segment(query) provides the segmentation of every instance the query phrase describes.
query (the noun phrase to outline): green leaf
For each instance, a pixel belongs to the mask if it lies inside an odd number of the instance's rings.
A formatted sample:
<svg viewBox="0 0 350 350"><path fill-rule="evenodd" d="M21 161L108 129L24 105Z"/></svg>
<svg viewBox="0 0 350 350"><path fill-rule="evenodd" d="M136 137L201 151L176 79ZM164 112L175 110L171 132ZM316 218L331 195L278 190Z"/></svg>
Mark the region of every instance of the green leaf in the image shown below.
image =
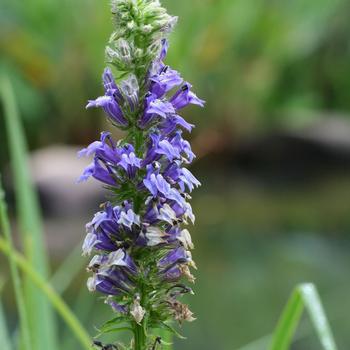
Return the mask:
<svg viewBox="0 0 350 350"><path fill-rule="evenodd" d="M161 337L161 341L162 345L167 347L168 350L171 350L173 346L173 339L174 333L166 330L167 329L160 329L157 335Z"/></svg>
<svg viewBox="0 0 350 350"><path fill-rule="evenodd" d="M104 323L99 329L99 331L103 332L104 330L104 329L116 326L123 323L128 323L129 319L123 316L118 316Z"/></svg>
<svg viewBox="0 0 350 350"><path fill-rule="evenodd" d="M164 330L169 333L174 335L181 339L186 339L186 337L182 336L175 328L168 324L164 322L161 322L154 326L154 328L158 328ZM170 338L166 337L167 341L169 341L169 339ZM164 336L164 333L163 334Z"/></svg>
<svg viewBox="0 0 350 350"><path fill-rule="evenodd" d="M3 101L6 130L10 153L12 169L12 174L14 179L17 209L20 225L21 239L24 243L25 254L29 261L40 275L46 279L49 275L49 264L44 242L44 238L40 211L37 197L31 181L29 171L27 165L27 148L24 133L21 125L14 94L11 83L6 76L2 76L0 82L0 96ZM28 317L33 346L35 350L58 350L54 316L50 304L44 299L26 276L24 280L25 292L24 296L28 310Z"/></svg>
<svg viewBox="0 0 350 350"><path fill-rule="evenodd" d="M317 290L314 285L310 283L306 283L296 287L285 308L273 334L270 350L288 350L291 344L292 339L300 320L303 310L306 309L310 317L323 349L326 350L337 350L337 347L320 299Z"/></svg>
<svg viewBox="0 0 350 350"><path fill-rule="evenodd" d="M112 333L116 332L127 331L133 332L133 329L129 327L115 327L111 326L110 328L107 328L102 332L97 335L97 337L99 337L104 334Z"/></svg>
<svg viewBox="0 0 350 350"><path fill-rule="evenodd" d="M39 297L41 297L41 293L43 293L51 303L68 326L69 326L73 333L79 341L83 349L90 350L92 349L91 339L86 331L82 326L79 321L69 308L64 301L55 291L50 284L49 285L24 256L12 249L4 239L0 238L0 250L9 257L11 257L16 264L38 288L40 293Z"/></svg>
<svg viewBox="0 0 350 350"><path fill-rule="evenodd" d="M10 271L14 290L15 298L19 315L20 323L20 327L22 339L22 345L25 350L32 350L31 342L27 310L24 298L22 291L23 291L22 284L18 270L15 262L11 254L8 257L10 267ZM13 246L11 232L5 199L5 195L2 188L1 179L0 177L0 230L2 235L3 235L8 246L11 251L14 249Z"/></svg>
<svg viewBox="0 0 350 350"><path fill-rule="evenodd" d="M98 336L101 336L102 334L109 333L118 332L124 330L129 330L133 333L133 329L129 327L125 326L119 327L124 324L124 325L129 323L129 319L123 316L118 316L106 322L100 327L98 328L98 332L99 332Z"/></svg>

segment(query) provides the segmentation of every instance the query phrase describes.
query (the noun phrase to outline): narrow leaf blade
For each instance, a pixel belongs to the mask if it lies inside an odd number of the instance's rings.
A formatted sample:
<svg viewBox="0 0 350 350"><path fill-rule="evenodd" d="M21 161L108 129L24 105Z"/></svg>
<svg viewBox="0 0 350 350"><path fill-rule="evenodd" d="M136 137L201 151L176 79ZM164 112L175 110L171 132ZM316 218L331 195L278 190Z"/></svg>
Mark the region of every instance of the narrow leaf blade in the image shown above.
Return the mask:
<svg viewBox="0 0 350 350"><path fill-rule="evenodd" d="M10 272L12 280L14 291L15 298L19 315L20 323L20 327L22 339L22 345L25 350L32 350L31 340L27 310L23 294L23 290L22 283L17 267L12 255L9 255L8 257L10 268ZM11 233L10 226L5 199L5 195L2 188L1 179L0 177L0 227L1 235L3 235L6 243L7 243L11 252L14 249L13 246Z"/></svg>
<svg viewBox="0 0 350 350"><path fill-rule="evenodd" d="M286 306L278 323L272 339L272 344L269 350L287 350L291 344L292 338L298 325L303 309L303 301L298 290L295 290L288 301Z"/></svg>
<svg viewBox="0 0 350 350"><path fill-rule="evenodd" d="M330 326L327 318L321 301L317 290L313 284L309 283L298 286L299 291L302 296L305 306L311 319L313 325L318 335L320 341L322 345L325 350L336 350L337 348Z"/></svg>
<svg viewBox="0 0 350 350"><path fill-rule="evenodd" d="M91 350L92 346L90 337L79 321L69 308L64 301L56 292L43 278L34 268L26 258L19 253L10 248L10 247L4 239L0 238L0 250L6 255L12 257L16 264L30 279L37 287L40 292L40 296L44 294L68 326L79 341L83 349Z"/></svg>
<svg viewBox="0 0 350 350"><path fill-rule="evenodd" d="M47 279L49 272L49 265L45 247L41 218L37 197L30 179L30 175L27 165L27 148L24 133L21 125L14 94L11 83L7 77L3 76L0 82L0 96L2 100L4 108L5 124L10 153L12 169L15 187L17 210L21 228L22 240L24 242L25 254L41 276ZM33 341L33 345L36 350L44 350L49 349L54 350L58 350L54 315L49 303L44 299L40 295L28 278L24 278L25 292L25 296L28 312L29 324Z"/></svg>
<svg viewBox="0 0 350 350"><path fill-rule="evenodd" d="M314 285L310 283L305 283L296 287L285 308L273 334L270 350L286 350L290 348L293 336L300 320L301 315L304 309L306 309L311 319L313 325L324 350L338 350L320 299L316 289Z"/></svg>

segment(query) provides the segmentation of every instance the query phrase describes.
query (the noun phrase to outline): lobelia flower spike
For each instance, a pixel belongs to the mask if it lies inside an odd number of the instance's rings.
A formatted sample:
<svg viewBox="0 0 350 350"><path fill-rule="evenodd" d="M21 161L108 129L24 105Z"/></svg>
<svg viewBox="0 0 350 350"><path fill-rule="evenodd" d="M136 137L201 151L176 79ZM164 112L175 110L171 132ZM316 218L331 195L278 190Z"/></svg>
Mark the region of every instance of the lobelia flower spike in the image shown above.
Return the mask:
<svg viewBox="0 0 350 350"><path fill-rule="evenodd" d="M169 16L157 0L112 0L112 11L116 28L111 36L105 53L108 65L103 74L104 96L88 101L87 108L101 107L112 124L126 132L126 137L116 142L109 132L103 132L100 139L79 152L79 156L93 156L93 161L85 170L78 181L85 181L92 176L111 191L110 200L101 205L101 209L86 226L87 233L83 246L83 255L94 255L87 268L92 274L87 283L89 291L98 292L105 296L105 301L117 315L100 328L101 333L127 326L133 330L133 337L129 345L122 348L139 350L154 349L161 341L157 329L164 329L176 332L171 325L174 320L180 323L194 320L193 314L186 305L177 300L185 293L194 293L182 281L187 280L192 283L195 279L190 270L195 267L190 250L194 248L189 231L183 226L194 222L195 218L188 200L193 189L201 184L186 167L195 157L190 145L183 137L183 132L189 132L194 128L177 113L189 104L203 106L204 102L192 92L191 85L183 80L179 73L164 64L168 47L167 36L177 21L176 17Z"/></svg>

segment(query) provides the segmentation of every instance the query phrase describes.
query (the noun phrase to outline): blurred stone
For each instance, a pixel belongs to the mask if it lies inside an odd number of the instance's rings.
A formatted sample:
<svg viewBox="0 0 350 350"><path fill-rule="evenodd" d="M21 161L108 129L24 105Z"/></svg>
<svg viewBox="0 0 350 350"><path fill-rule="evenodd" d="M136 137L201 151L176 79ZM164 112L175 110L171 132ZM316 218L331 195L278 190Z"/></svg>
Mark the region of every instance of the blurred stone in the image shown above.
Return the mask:
<svg viewBox="0 0 350 350"><path fill-rule="evenodd" d="M214 171L213 177L221 176L224 180L237 176L249 178L260 183L267 184L272 186L299 185L320 179L325 176L332 176L336 174L350 174L350 120L344 117L330 116L327 118L320 118L316 121L303 128L287 129L275 129L263 134L250 136L239 140L232 138L232 142L216 141L221 139L214 132L210 133L216 137L206 138L198 138L197 141L202 143L206 142L206 146L221 144L221 147L207 147L200 162L194 164L195 172L209 174ZM227 131L221 134L223 138L229 134ZM205 148L198 146L200 150Z"/></svg>
<svg viewBox="0 0 350 350"><path fill-rule="evenodd" d="M82 158L78 159L77 154L79 148L64 146L52 146L47 148L35 151L30 156L29 164L34 183L37 187L45 216L55 216L74 217L96 209L99 200L103 199L103 190L100 184L95 181L89 181L77 184L77 179L91 160L86 158Z"/></svg>
<svg viewBox="0 0 350 350"><path fill-rule="evenodd" d="M342 152L350 152L350 123L349 116L332 115L315 122L311 125L297 132L300 137L307 139Z"/></svg>

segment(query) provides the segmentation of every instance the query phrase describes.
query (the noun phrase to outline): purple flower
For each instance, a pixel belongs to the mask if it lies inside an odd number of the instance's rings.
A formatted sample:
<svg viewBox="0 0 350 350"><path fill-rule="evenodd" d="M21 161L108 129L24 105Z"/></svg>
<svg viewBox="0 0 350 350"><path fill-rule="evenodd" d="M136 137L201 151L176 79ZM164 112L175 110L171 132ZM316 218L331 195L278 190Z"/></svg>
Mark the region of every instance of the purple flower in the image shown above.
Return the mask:
<svg viewBox="0 0 350 350"><path fill-rule="evenodd" d="M187 251L183 248L182 247L178 247L174 249L169 251L162 259L160 259L158 263L158 267L162 270L167 269L179 263L185 263L190 261L192 259L189 259Z"/></svg>
<svg viewBox="0 0 350 350"><path fill-rule="evenodd" d="M128 127L128 122L123 113L122 109L120 105L124 100L122 95L119 89L115 83L111 70L107 68L104 72L103 76L103 80L105 91L105 95L97 98L96 100L90 100L86 107L86 108L97 107L102 107L112 122L121 127Z"/></svg>
<svg viewBox="0 0 350 350"><path fill-rule="evenodd" d="M162 258L158 262L159 274L163 280L169 281L175 281L179 280L182 276L183 272L182 266L187 266L193 264L192 258L190 252L186 250L181 246L171 250Z"/></svg>
<svg viewBox="0 0 350 350"><path fill-rule="evenodd" d="M120 213L120 217L118 221L117 220L118 224L121 224L131 229L133 225L135 225L139 226L140 224L140 217L134 213L132 209L129 209L127 212L123 211Z"/></svg>
<svg viewBox="0 0 350 350"><path fill-rule="evenodd" d="M144 112L142 117L139 121L139 126L144 129L145 128L158 117L165 119L169 115L176 113L173 106L170 102L164 101L157 99L154 94L149 93L145 99L145 103Z"/></svg>
<svg viewBox="0 0 350 350"><path fill-rule="evenodd" d="M162 38L162 43L161 41L162 46L159 59L161 60L159 61L163 61L165 58L167 54L168 49L169 47L168 40L164 38L163 40Z"/></svg>
<svg viewBox="0 0 350 350"><path fill-rule="evenodd" d="M106 203L103 211L96 213L93 219L86 226L87 235L83 245L83 253L88 256L94 249L98 251L99 250L106 252L111 252L117 250L124 241L136 241L141 230L140 227L140 217L134 213L129 203L125 202L122 206L117 206L113 207L110 203Z"/></svg>
<svg viewBox="0 0 350 350"><path fill-rule="evenodd" d="M92 277L90 277L87 283L89 291L94 291L96 290L104 294L109 295L118 295L131 292L130 291L135 287L123 270L115 268L111 268L111 269L100 272L95 273Z"/></svg>
<svg viewBox="0 0 350 350"><path fill-rule="evenodd" d="M168 269L161 272L161 275L162 279L168 282L174 282L178 281L181 277L182 276L182 272L179 266L175 265Z"/></svg>
<svg viewBox="0 0 350 350"><path fill-rule="evenodd" d="M173 89L173 88L182 84L183 80L178 72L169 68L167 65L161 68L160 73L150 78L151 83L151 87L150 91L158 98L160 98Z"/></svg>
<svg viewBox="0 0 350 350"><path fill-rule="evenodd" d="M120 107L113 96L103 96L99 97L95 100L89 100L89 102L86 107L86 108L97 107L102 107L107 114L113 122L120 126L127 126L128 124L127 120L125 119L122 111Z"/></svg>
<svg viewBox="0 0 350 350"><path fill-rule="evenodd" d="M158 99L154 99L156 100L151 101L146 111L146 114L155 114L165 119L167 115L175 113L175 110L173 106L170 102L165 102Z"/></svg>
<svg viewBox="0 0 350 350"><path fill-rule="evenodd" d="M85 169L82 175L78 178L78 182L83 182L88 180L91 176L100 181L108 185L115 187L119 187L118 182L117 176L113 171L112 167L100 159L96 157L92 163Z"/></svg>
<svg viewBox="0 0 350 350"><path fill-rule="evenodd" d="M125 98L131 111L134 112L137 108L139 101L139 88L137 78L132 74L127 77L127 79L123 80L121 84L121 90L122 94Z"/></svg>
<svg viewBox="0 0 350 350"><path fill-rule="evenodd" d="M198 187L201 185L200 183L188 169L184 168L181 169L181 174L179 177L180 181L181 179L180 186L182 191L183 191L184 193L185 189L184 185L186 185L191 193L194 188L194 187Z"/></svg>
<svg viewBox="0 0 350 350"><path fill-rule="evenodd" d="M169 204L164 204L159 210L159 215L157 216L157 220L158 219L172 225L176 222L178 217L177 214Z"/></svg>
<svg viewBox="0 0 350 350"><path fill-rule="evenodd" d="M190 90L192 86L188 83L185 83L174 95L170 100L171 104L172 103L176 110L182 109L183 108L190 104L194 104L203 107L205 102L197 97L194 93Z"/></svg>
<svg viewBox="0 0 350 350"><path fill-rule="evenodd" d="M173 115L169 115L160 125L160 128L163 134L167 135L173 133L178 127L182 127L184 129L189 132L191 132L194 125L189 123L180 116L176 114L171 114Z"/></svg>
<svg viewBox="0 0 350 350"><path fill-rule="evenodd" d="M120 303L119 303L114 300L112 295L110 295L106 298L105 303L105 304L109 305L116 313L127 314L128 308Z"/></svg>
<svg viewBox="0 0 350 350"><path fill-rule="evenodd" d="M88 288L92 291L97 290L108 295L116 295L129 292L134 288L134 284L132 281L132 276L137 274L137 267L131 257L122 249L115 250L107 255L95 255L88 266L88 269L94 272L94 275L88 281Z"/></svg>
<svg viewBox="0 0 350 350"><path fill-rule="evenodd" d="M135 151L133 145L127 144L122 147L117 147L111 137L109 133L101 133L101 141L95 141L86 148L81 150L78 154L79 157L84 156L94 156L94 160L85 170L78 180L79 182L86 181L91 176L100 181L110 186L119 187L124 180L125 176L131 179L135 177L137 169L141 168L141 162L142 160L135 155Z"/></svg>
<svg viewBox="0 0 350 350"><path fill-rule="evenodd" d="M119 88L118 87L115 82L115 80L111 71L110 68L105 68L104 72L102 77L106 95L113 96L116 100L118 103L122 103L124 100Z"/></svg>
<svg viewBox="0 0 350 350"><path fill-rule="evenodd" d="M173 161L175 159L179 159L180 157L181 156L178 148L174 147L173 146L168 140L164 139L165 140L160 141L157 146L156 153L161 155L165 155L169 161Z"/></svg>
<svg viewBox="0 0 350 350"><path fill-rule="evenodd" d="M182 138L182 132L178 130L170 140L173 146L178 148L179 149L181 153L183 153L185 157L184 162L188 164L192 162L195 157L195 155L192 151L190 144L190 143Z"/></svg>
<svg viewBox="0 0 350 350"><path fill-rule="evenodd" d="M150 172L147 178L144 179L143 182L145 186L154 197L160 196L163 198L175 201L175 202L181 206L185 206L185 201L181 194L176 189L171 187L169 183L167 182L161 174L157 174Z"/></svg>

